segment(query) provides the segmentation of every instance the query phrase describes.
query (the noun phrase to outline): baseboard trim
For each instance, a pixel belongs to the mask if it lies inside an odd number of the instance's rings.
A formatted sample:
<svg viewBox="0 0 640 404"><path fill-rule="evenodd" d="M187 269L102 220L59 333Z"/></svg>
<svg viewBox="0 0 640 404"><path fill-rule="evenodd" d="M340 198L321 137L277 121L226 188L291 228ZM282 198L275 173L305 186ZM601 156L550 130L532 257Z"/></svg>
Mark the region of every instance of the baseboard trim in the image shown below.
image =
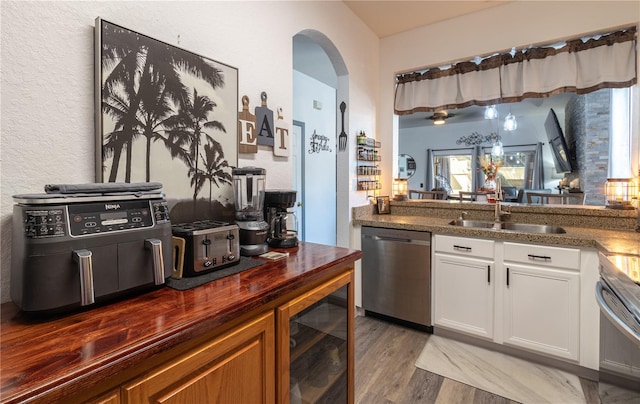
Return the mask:
<svg viewBox="0 0 640 404"><path fill-rule="evenodd" d="M599 373L599 381L610 384L630 390L637 392L640 392L640 384L637 379L633 379L626 375L607 371L602 369Z"/></svg>

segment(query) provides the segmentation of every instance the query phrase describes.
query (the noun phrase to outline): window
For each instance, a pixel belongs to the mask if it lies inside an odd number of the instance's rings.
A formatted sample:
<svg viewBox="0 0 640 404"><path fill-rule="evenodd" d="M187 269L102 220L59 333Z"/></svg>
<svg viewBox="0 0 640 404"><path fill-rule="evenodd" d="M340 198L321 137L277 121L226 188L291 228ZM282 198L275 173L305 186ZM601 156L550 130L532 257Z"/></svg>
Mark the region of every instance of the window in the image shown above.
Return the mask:
<svg viewBox="0 0 640 404"><path fill-rule="evenodd" d="M633 178L632 167L632 143L633 145L632 132L633 99L637 85L630 88L611 89L611 123L609 145L609 163L608 178Z"/></svg>
<svg viewBox="0 0 640 404"><path fill-rule="evenodd" d="M461 149L457 150L434 151L433 166L433 171L435 179L435 189L443 189L447 191L449 195L457 194L461 191L466 192L472 191L473 187L473 174L475 165L473 163L473 154L471 149Z"/></svg>
<svg viewBox="0 0 640 404"><path fill-rule="evenodd" d="M473 149L450 149L433 151L433 163L434 185L436 189L445 189L451 197L462 192L472 192L481 187L485 179L479 168ZM520 189L533 189L533 178L536 156L536 145L523 145L521 146L504 146L504 156L500 158L500 166L498 173L503 188L510 188L515 193ZM480 152L489 157L491 151L491 147L483 147Z"/></svg>
<svg viewBox="0 0 640 404"><path fill-rule="evenodd" d="M534 165L536 154L535 146L504 146L504 155L500 161L500 167L498 170L498 175L501 181L502 187L512 187L516 189L530 189L535 188L533 185L533 179ZM483 148L483 153L489 157L491 148Z"/></svg>

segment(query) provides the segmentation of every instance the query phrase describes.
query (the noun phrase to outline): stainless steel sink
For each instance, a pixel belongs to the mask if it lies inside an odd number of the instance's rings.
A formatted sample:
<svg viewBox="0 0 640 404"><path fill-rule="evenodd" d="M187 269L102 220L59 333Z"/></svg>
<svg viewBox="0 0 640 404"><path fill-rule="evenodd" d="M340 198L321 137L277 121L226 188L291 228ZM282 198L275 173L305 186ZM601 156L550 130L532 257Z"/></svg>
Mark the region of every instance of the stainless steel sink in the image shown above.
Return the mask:
<svg viewBox="0 0 640 404"><path fill-rule="evenodd" d="M530 233L560 234L566 233L565 229L561 227L549 225L531 224L504 222L502 225L502 229Z"/></svg>
<svg viewBox="0 0 640 404"><path fill-rule="evenodd" d="M530 224L506 222L496 223L490 221L470 220L462 220L459 219L449 222L449 225L471 228L500 229L529 233L558 234L566 233L565 229L561 227L549 225Z"/></svg>
<svg viewBox="0 0 640 404"><path fill-rule="evenodd" d="M450 222L448 223L451 225L464 227L477 228L492 228L494 224L495 223L487 221L471 220L464 220L458 219Z"/></svg>

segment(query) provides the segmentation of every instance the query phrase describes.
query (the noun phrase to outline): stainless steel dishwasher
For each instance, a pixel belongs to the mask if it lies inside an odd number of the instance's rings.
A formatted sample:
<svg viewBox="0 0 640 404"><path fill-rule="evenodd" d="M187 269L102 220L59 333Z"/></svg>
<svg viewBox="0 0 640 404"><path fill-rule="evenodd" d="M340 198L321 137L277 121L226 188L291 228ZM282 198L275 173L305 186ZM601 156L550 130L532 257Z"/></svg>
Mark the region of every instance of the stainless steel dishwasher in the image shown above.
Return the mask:
<svg viewBox="0 0 640 404"><path fill-rule="evenodd" d="M430 303L431 299L431 233L424 232L368 227L362 227L361 234L362 261L363 305L366 314L394 320L432 332Z"/></svg>

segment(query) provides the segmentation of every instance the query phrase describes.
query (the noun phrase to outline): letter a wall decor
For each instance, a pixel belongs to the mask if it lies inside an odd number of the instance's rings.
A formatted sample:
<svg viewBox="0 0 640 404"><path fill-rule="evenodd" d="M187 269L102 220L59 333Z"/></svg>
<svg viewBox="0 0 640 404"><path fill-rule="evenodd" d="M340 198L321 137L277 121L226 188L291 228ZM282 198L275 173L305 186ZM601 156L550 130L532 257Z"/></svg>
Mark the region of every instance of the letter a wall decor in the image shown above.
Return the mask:
<svg viewBox="0 0 640 404"><path fill-rule="evenodd" d="M255 108L255 112L258 135L258 144L274 147L274 126L273 111L267 107L267 94L263 91L261 94L261 106Z"/></svg>

